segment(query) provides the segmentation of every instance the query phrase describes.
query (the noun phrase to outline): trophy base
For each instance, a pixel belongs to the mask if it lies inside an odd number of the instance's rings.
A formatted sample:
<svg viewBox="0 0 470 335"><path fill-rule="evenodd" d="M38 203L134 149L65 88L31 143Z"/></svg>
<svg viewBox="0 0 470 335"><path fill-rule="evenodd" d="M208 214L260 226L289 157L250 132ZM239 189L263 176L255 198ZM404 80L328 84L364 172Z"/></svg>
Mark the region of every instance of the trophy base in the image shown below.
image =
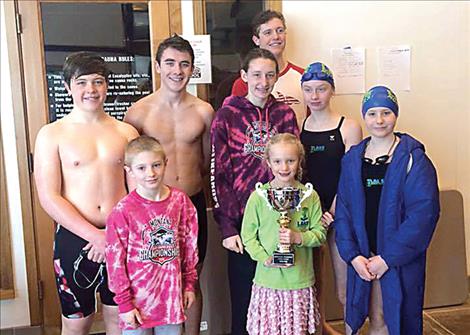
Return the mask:
<svg viewBox="0 0 470 335"><path fill-rule="evenodd" d="M286 268L294 265L294 253L292 252L285 252L283 253L275 251L273 254L272 265L272 267Z"/></svg>

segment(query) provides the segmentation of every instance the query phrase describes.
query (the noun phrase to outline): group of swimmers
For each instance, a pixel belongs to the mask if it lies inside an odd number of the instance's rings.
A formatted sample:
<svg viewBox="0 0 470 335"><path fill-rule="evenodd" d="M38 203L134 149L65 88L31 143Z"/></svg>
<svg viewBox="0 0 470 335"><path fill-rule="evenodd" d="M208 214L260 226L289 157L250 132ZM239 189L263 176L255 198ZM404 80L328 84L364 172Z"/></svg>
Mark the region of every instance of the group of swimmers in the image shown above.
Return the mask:
<svg viewBox="0 0 470 335"><path fill-rule="evenodd" d="M73 101L73 109L67 116L42 128L37 136L35 148L35 180L41 204L57 224L54 248L54 266L62 312L62 334L88 334L96 308L96 291L100 292L107 334L182 334L199 334L202 302L198 279L206 251L207 225L204 180L210 175L215 220L220 228L223 246L228 250L228 269L232 316L232 334L336 334L324 320L324 244L327 240L331 252L338 296L344 307L346 334L356 334L369 316L371 334L422 334L425 255L439 215L438 189L435 169L425 153L423 145L409 135L394 131L399 109L396 95L386 86L374 86L364 95L362 106L364 125L370 136L363 140L360 124L334 111L330 104L335 88L333 74L326 64L316 62L301 70L283 58L286 28L284 17L276 11L263 11L253 20L253 42L260 47L248 51L231 94L216 114L209 104L187 93L186 88L193 69L194 54L190 44L179 36L170 37L159 45L156 56L156 69L161 79L160 89L130 106L123 123L104 113L109 71L100 55L84 52L69 55L64 64L64 84ZM279 212L271 209L261 192L284 189L295 190L308 195L289 214L289 226L278 227ZM281 266L272 260L278 244L291 245L295 260L292 266ZM303 183L312 183L314 191L310 193Z"/></svg>

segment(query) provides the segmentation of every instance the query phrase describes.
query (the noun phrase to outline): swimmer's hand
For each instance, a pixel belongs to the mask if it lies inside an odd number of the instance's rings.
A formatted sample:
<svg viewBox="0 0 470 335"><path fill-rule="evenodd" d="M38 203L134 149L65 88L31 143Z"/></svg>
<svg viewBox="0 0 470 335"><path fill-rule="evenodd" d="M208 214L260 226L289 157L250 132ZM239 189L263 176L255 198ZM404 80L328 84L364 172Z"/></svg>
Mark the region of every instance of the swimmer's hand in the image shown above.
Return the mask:
<svg viewBox="0 0 470 335"><path fill-rule="evenodd" d="M359 255L352 260L351 263L360 278L366 281L371 281L375 279L375 275L371 274L369 271L368 266L369 260L363 256Z"/></svg>
<svg viewBox="0 0 470 335"><path fill-rule="evenodd" d="M135 307L134 309L128 312L124 313L120 313L119 315L122 321L125 323L126 327L138 328L143 322L141 316L139 312Z"/></svg>
<svg viewBox="0 0 470 335"><path fill-rule="evenodd" d="M327 212L324 212L322 216L320 221L321 221L322 226L326 229L328 229L333 222L334 221L334 217L330 212L326 211Z"/></svg>
<svg viewBox="0 0 470 335"><path fill-rule="evenodd" d="M105 234L104 230L98 230L97 228L97 231L93 239L82 249L88 251L87 258L93 262L102 263L105 261L105 255L106 241Z"/></svg>
<svg viewBox="0 0 470 335"><path fill-rule="evenodd" d="M223 247L224 247L229 250L234 251L234 252L243 254L243 245L241 239L239 235L235 235L224 239L222 242Z"/></svg>
<svg viewBox="0 0 470 335"><path fill-rule="evenodd" d="M192 305L196 299L195 293L190 291L185 291L183 295L184 308L187 309L189 309Z"/></svg>
<svg viewBox="0 0 470 335"><path fill-rule="evenodd" d="M279 242L282 244L295 244L299 245L302 244L302 236L300 232L295 232L288 228L283 228L282 226L279 230Z"/></svg>
<svg viewBox="0 0 470 335"><path fill-rule="evenodd" d="M368 259L370 261L367 265L368 270L371 274L376 276L377 279L379 279L387 272L389 268L385 261L384 261L380 255L376 255Z"/></svg>
<svg viewBox="0 0 470 335"><path fill-rule="evenodd" d="M271 256L266 260L264 262L264 266L268 267L272 267L273 265L273 257Z"/></svg>

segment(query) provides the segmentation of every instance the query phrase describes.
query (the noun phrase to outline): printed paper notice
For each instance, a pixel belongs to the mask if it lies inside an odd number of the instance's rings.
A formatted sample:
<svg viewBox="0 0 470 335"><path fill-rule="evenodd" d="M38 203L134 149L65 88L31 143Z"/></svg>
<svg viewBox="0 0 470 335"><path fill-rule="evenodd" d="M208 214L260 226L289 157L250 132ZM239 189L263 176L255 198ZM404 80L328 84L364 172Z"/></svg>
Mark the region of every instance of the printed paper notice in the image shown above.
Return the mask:
<svg viewBox="0 0 470 335"><path fill-rule="evenodd" d="M377 48L378 56L378 84L387 86L394 90L410 91L410 75L411 53L411 48L407 45L401 45L403 46L381 47Z"/></svg>
<svg viewBox="0 0 470 335"><path fill-rule="evenodd" d="M194 51L195 58L194 63L194 69L193 74L188 84L208 84L212 83L211 66L211 58L210 39L210 35L184 35L183 38L187 39L190 43Z"/></svg>
<svg viewBox="0 0 470 335"><path fill-rule="evenodd" d="M365 48L355 48L348 47L344 48L337 48L331 49L332 67L334 77L336 94L361 94L365 92Z"/></svg>

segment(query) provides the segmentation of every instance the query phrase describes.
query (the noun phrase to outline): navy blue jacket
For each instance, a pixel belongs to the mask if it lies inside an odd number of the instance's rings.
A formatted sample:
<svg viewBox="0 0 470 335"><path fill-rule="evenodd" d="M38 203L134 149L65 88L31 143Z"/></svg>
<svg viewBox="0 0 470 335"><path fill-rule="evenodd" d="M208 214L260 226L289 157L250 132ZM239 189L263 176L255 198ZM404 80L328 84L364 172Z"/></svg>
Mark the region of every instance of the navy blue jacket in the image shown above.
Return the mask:
<svg viewBox="0 0 470 335"><path fill-rule="evenodd" d="M390 268L380 280L382 292L384 316L390 335L410 334L417 335L422 334L422 314L424 290L426 253L439 216L439 198L436 171L426 154L423 145L409 135L396 133L401 139L394 152L392 160L386 172L379 205L377 228L377 251ZM371 283L361 279L350 263L357 255L371 257L365 225L365 196L362 178L362 161L366 144L371 138L367 138L349 150L343 157L340 180L338 188L335 220L336 240L340 255L348 265L346 311L346 321L355 333L363 324L368 314Z"/></svg>

